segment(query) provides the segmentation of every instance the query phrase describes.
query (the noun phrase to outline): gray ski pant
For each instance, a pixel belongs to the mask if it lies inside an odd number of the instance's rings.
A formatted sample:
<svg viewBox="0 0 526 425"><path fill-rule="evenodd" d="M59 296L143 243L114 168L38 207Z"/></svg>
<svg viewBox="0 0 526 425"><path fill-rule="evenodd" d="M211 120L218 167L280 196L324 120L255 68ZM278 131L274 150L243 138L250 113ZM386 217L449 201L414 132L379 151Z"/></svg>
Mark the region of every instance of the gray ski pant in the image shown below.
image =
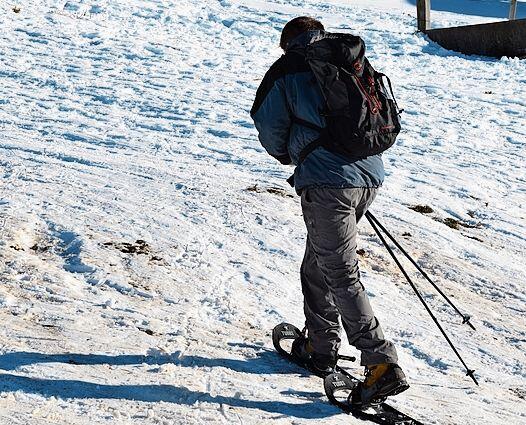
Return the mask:
<svg viewBox="0 0 526 425"><path fill-rule="evenodd" d="M361 219L376 196L377 188L311 188L302 190L301 203L308 234L305 254L301 268L301 280L304 299L304 310L309 337L314 351L320 354L333 355L337 353L341 342L339 319L340 318L350 344L361 351L361 365L368 365L397 362L397 354L394 345L385 339L379 323L374 314L368 298L360 279L356 249L357 223Z"/></svg>

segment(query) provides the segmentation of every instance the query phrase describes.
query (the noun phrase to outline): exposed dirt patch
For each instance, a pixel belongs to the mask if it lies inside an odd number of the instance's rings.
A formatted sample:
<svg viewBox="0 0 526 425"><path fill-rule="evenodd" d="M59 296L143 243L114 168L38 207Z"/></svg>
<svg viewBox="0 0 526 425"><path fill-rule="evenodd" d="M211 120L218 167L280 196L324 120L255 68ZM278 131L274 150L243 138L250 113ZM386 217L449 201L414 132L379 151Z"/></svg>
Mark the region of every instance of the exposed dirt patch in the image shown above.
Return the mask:
<svg viewBox="0 0 526 425"><path fill-rule="evenodd" d="M294 198L294 195L288 192L284 189L277 187L261 187L256 184L253 186L251 186L246 189L247 191L259 193L268 193L276 195L283 197L292 198Z"/></svg>
<svg viewBox="0 0 526 425"><path fill-rule="evenodd" d="M443 218L436 216L431 218L436 221L444 224L453 229L458 230L462 227L467 228L478 228L482 227L482 223L479 222L474 224L469 222L460 220L450 217ZM426 205L413 205L408 208L422 214L430 214L434 212L434 211L430 206ZM468 211L468 215L473 218L475 217L475 211ZM402 235L407 237L412 236L406 232Z"/></svg>
<svg viewBox="0 0 526 425"><path fill-rule="evenodd" d="M445 224L449 227L453 229L458 230L459 229L461 224L460 221L453 218L448 218L450 217L443 219L437 219L435 220Z"/></svg>
<svg viewBox="0 0 526 425"><path fill-rule="evenodd" d="M409 206L409 210L410 209L423 214L429 214L434 212L434 211L430 206L426 205L412 205L414 206Z"/></svg>
<svg viewBox="0 0 526 425"><path fill-rule="evenodd" d="M29 248L29 249L35 252L36 253L41 253L46 252L51 248L50 246L42 245L36 243Z"/></svg>
<svg viewBox="0 0 526 425"><path fill-rule="evenodd" d="M149 261L158 264L165 264L164 258L152 252L151 246L144 240L139 239L132 243L128 242L106 242L101 245L108 247L112 247L116 249L125 254L142 255L146 255L150 256ZM116 264L111 264L114 266Z"/></svg>
<svg viewBox="0 0 526 425"><path fill-rule="evenodd" d="M113 247L122 252L126 254L137 254L135 255L144 254L146 255L151 253L151 249L149 245L146 241L138 239L134 243L124 242L118 242L120 243L112 242L106 242L102 244L105 246L109 246Z"/></svg>
<svg viewBox="0 0 526 425"><path fill-rule="evenodd" d="M475 240L479 242L484 242L484 240L475 236L469 235L463 233L462 235L468 238Z"/></svg>
<svg viewBox="0 0 526 425"><path fill-rule="evenodd" d="M516 388L510 388L510 391L515 394L515 395L521 399L526 400L526 388L522 388L518 387Z"/></svg>
<svg viewBox="0 0 526 425"><path fill-rule="evenodd" d="M434 220L445 224L449 227L458 230L462 227L467 228L478 228L483 227L481 223L472 224L465 221L463 221L449 217L448 217L444 219L438 218L434 218Z"/></svg>

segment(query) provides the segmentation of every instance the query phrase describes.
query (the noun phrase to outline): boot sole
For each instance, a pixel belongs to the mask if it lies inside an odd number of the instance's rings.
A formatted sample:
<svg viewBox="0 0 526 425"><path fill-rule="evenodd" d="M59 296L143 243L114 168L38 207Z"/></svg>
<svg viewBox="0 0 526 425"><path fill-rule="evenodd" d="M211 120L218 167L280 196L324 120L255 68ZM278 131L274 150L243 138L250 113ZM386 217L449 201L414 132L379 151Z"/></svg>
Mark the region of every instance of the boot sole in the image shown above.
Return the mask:
<svg viewBox="0 0 526 425"><path fill-rule="evenodd" d="M410 387L407 381L403 380L403 381L396 382L391 385L383 389L383 391L375 396L375 400L381 398L385 398L399 394L405 391Z"/></svg>
<svg viewBox="0 0 526 425"><path fill-rule="evenodd" d="M356 401L351 400L351 404L355 406L355 408L362 410L367 408L371 406L378 405L386 401L387 397L396 395L401 393L405 391L410 387L408 383L404 380L395 382L388 386L383 389L383 391L377 394L366 402ZM352 393L348 396L351 397Z"/></svg>

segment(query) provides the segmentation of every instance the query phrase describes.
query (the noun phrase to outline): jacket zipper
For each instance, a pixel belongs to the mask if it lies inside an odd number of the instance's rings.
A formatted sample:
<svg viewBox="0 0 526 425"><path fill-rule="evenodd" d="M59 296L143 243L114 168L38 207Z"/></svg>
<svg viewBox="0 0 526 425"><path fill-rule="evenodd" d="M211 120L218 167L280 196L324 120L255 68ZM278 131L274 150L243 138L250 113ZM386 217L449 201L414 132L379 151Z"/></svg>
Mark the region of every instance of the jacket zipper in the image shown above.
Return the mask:
<svg viewBox="0 0 526 425"><path fill-rule="evenodd" d="M354 77L362 94L366 97L369 103L371 110L371 112L375 114L378 113L381 108L381 106L380 102L373 97L366 89L358 76L354 75L353 77Z"/></svg>
<svg viewBox="0 0 526 425"><path fill-rule="evenodd" d="M376 103L378 110L381 110L382 109L382 105L378 97L377 92L375 88L375 82L373 77L369 75L368 79L369 85L371 90L370 93Z"/></svg>

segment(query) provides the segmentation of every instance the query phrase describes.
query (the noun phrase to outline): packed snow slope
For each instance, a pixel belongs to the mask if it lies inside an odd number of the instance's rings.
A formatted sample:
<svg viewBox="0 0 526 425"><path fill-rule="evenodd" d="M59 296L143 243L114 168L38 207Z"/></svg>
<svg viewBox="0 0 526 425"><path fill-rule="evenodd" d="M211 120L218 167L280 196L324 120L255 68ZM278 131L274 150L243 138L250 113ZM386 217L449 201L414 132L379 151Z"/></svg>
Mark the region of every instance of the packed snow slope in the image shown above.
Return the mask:
<svg viewBox="0 0 526 425"><path fill-rule="evenodd" d="M248 113L259 81L280 52L277 46L281 28L290 18L302 14L317 16L333 31L351 31L367 40L369 58L376 67L391 76L403 112L404 130L396 146L384 155L388 178L372 210L463 311L472 314L477 331L471 331L422 279L417 283L470 366L476 370L481 386L474 386L367 224L363 222L359 237L364 283L388 337L395 342L412 387L391 402L427 424L526 424L526 365L525 292L526 210L525 145L526 61L469 57L443 50L415 31L415 14L397 1L389 8L363 2L318 0L124 1L61 1L23 1L17 14L6 1L0 2L0 190L0 424L190 424L213 423L339 424L360 423L328 404L320 381L277 357L271 347L270 330L280 321L303 323L299 271L305 235L298 199L285 182L292 170L275 162L260 147ZM436 24L444 25L494 19L435 12ZM433 212L423 214L408 208L426 204ZM351 365L352 373L362 373L358 364ZM357 354L346 345L342 352Z"/></svg>

